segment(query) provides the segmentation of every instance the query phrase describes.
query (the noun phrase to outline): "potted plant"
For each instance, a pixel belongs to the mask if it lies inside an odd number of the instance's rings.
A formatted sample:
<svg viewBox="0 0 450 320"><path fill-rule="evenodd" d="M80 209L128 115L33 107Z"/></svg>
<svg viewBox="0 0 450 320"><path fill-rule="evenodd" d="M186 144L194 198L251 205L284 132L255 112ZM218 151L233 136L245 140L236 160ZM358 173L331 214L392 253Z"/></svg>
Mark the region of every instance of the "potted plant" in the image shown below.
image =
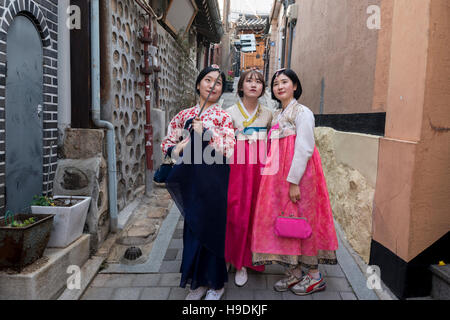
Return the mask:
<svg viewBox="0 0 450 320"><path fill-rule="evenodd" d="M12 268L20 271L26 266L41 258L48 243L53 222L53 214L14 214L9 210L4 217L0 218L0 267Z"/></svg>
<svg viewBox="0 0 450 320"><path fill-rule="evenodd" d="M91 199L90 197L80 196L55 196L51 197L43 196L35 196L33 201L31 204L31 209L33 213L42 213L53 214L55 215L50 239L47 247L66 247L74 241L78 239L82 234L88 211Z"/></svg>
<svg viewBox="0 0 450 320"><path fill-rule="evenodd" d="M233 71L231 70L229 70L226 79L226 88L225 88L227 92L232 92L233 90L234 79L233 75Z"/></svg>

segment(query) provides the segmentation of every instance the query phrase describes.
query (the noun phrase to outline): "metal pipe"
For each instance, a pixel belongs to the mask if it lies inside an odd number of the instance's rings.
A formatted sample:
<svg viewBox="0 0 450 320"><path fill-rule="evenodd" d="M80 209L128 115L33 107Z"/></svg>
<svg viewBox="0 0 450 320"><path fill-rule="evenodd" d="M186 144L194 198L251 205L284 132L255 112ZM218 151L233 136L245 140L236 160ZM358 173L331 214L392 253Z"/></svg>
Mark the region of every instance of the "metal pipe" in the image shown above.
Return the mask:
<svg viewBox="0 0 450 320"><path fill-rule="evenodd" d="M150 62L149 46L152 42L150 33L151 27L151 17L149 17L149 26L143 26L143 33L141 38L140 36L140 40L144 45L144 68L141 67L141 71L145 76L145 95L146 117L146 123L144 126L145 141L146 163L146 192L148 195L151 193L153 184L152 179L153 181L153 128L151 122L151 112L150 89L150 76L153 72Z"/></svg>
<svg viewBox="0 0 450 320"><path fill-rule="evenodd" d="M287 67L287 68L291 68L292 47L293 45L293 36L294 26L292 22L293 21L289 22L289 37L288 50Z"/></svg>
<svg viewBox="0 0 450 320"><path fill-rule="evenodd" d="M110 212L110 226L111 232L116 233L118 229L117 198L117 187L116 164L115 139L114 126L109 122L100 120L100 43L99 0L92 0L91 3L91 80L92 102L92 119L95 125L98 127L107 129L107 152L108 174L109 214Z"/></svg>

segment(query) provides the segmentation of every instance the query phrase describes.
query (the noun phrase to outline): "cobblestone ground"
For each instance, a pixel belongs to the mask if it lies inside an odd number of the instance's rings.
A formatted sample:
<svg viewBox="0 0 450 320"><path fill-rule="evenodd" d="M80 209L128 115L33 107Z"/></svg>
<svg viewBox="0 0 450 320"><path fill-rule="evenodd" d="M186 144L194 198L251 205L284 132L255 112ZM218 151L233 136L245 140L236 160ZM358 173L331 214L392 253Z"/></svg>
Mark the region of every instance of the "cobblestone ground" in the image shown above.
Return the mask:
<svg viewBox="0 0 450 320"><path fill-rule="evenodd" d="M86 300L183 300L188 292L188 288L183 289L179 287L181 275L179 272L181 263L182 249L183 219L180 217L161 265L159 272L144 274L98 274L88 288L81 299ZM278 265L266 266L266 272L260 273L250 270L248 283L241 289L234 284L234 271L230 271L229 280L225 287L225 293L222 300L357 300L356 296L339 265L320 265L320 270L325 278L328 288L324 291L305 296L297 296L290 292L279 293L273 290L273 284L283 277L283 268Z"/></svg>

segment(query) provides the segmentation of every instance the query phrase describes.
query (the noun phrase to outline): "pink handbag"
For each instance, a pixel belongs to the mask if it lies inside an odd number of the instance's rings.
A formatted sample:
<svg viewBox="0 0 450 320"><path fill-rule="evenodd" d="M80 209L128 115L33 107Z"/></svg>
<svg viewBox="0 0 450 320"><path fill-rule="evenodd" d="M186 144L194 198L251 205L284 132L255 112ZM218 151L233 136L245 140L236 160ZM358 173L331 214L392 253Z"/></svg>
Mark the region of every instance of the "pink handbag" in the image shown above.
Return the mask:
<svg viewBox="0 0 450 320"><path fill-rule="evenodd" d="M274 230L275 234L279 237L289 238L304 239L308 239L312 233L312 229L306 218L302 217L295 217L293 213L288 216L284 216L285 213L282 211L280 215L277 218L275 222L275 226ZM287 204L292 201L290 199L285 207L286 209Z"/></svg>

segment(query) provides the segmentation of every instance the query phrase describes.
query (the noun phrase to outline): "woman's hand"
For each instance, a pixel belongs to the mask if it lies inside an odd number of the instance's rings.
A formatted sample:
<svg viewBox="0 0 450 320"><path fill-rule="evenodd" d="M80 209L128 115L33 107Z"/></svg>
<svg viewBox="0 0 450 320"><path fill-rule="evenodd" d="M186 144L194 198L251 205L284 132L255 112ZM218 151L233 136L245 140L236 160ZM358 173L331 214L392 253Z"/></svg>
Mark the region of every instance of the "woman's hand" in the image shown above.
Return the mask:
<svg viewBox="0 0 450 320"><path fill-rule="evenodd" d="M172 152L172 156L176 159L178 158L180 154L184 149L187 145L189 141L189 138L185 139L176 145Z"/></svg>
<svg viewBox="0 0 450 320"><path fill-rule="evenodd" d="M299 186L294 184L290 183L289 192L289 196L292 202L295 203L301 199L300 190Z"/></svg>
<svg viewBox="0 0 450 320"><path fill-rule="evenodd" d="M193 121L192 127L194 131L201 135L203 132L203 124L201 119L197 116Z"/></svg>

